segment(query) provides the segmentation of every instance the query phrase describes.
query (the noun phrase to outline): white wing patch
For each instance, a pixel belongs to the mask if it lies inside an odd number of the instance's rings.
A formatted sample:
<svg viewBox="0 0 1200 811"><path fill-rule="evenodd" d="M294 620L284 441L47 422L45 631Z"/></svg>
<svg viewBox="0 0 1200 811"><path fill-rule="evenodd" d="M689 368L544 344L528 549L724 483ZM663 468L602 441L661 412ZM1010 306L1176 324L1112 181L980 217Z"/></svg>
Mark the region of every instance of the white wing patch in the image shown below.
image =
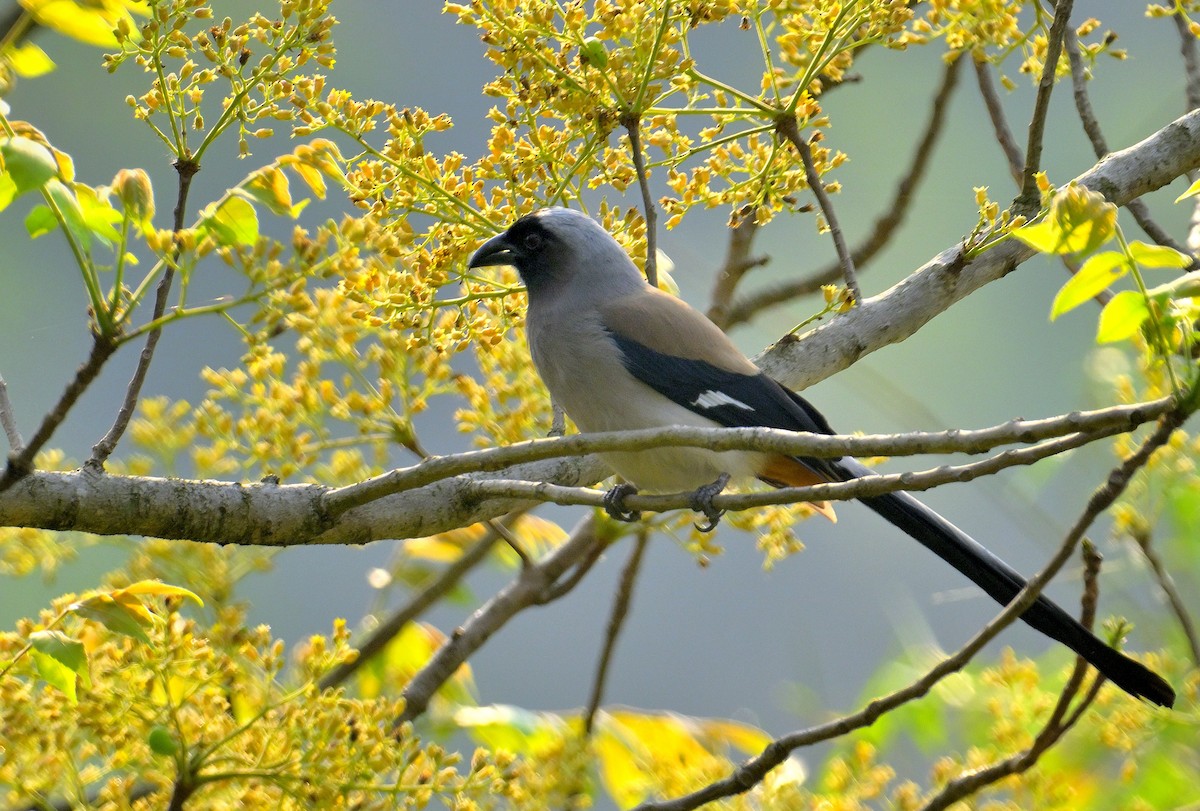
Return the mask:
<svg viewBox="0 0 1200 811"><path fill-rule="evenodd" d="M753 407L723 392L711 390L705 390L690 404L705 409L712 409L719 408L723 406L731 406L748 411L755 411Z"/></svg>

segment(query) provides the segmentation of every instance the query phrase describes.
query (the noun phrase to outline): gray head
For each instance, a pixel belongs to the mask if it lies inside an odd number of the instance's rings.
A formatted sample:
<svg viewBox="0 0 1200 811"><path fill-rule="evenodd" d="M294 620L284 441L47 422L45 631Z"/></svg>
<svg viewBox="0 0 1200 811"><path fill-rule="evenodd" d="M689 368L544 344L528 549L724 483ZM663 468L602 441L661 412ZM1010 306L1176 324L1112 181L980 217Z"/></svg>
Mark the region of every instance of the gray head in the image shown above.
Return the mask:
<svg viewBox="0 0 1200 811"><path fill-rule="evenodd" d="M519 218L508 230L484 243L470 258L469 268L510 265L516 268L526 286L532 303L540 298L554 297L566 289L583 293L594 299L628 293L647 283L618 242L593 219L577 211L552 206Z"/></svg>

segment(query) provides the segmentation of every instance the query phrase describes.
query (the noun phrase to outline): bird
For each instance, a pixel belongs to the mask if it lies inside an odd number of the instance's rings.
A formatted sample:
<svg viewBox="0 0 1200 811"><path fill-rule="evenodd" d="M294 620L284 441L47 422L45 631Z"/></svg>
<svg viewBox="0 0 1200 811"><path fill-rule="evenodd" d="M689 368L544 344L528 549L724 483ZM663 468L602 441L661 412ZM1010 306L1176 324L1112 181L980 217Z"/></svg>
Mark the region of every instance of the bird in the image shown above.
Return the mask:
<svg viewBox="0 0 1200 811"><path fill-rule="evenodd" d="M552 399L584 433L681 426L766 427L827 435L835 433L823 415L805 399L757 368L710 319L681 299L650 285L621 245L599 223L582 212L564 207L547 207L525 215L478 247L468 260L468 267L513 266L527 291L526 334L533 362ZM870 469L851 457L828 459L749 451L715 451L701 447L667 447L602 453L601 457L625 482L606 493L605 508L615 517L633 521L638 515L624 508L624 498L638 490L693 493L693 506L716 523L710 500L732 480L759 480L776 487L838 482L873 474ZM899 491L858 500L947 562L1004 606L1026 586L1026 580L991 551L907 492ZM1166 707L1174 705L1175 691L1159 674L1102 641L1047 596L1039 596L1021 616L1024 622L1083 657L1107 679L1132 696Z"/></svg>

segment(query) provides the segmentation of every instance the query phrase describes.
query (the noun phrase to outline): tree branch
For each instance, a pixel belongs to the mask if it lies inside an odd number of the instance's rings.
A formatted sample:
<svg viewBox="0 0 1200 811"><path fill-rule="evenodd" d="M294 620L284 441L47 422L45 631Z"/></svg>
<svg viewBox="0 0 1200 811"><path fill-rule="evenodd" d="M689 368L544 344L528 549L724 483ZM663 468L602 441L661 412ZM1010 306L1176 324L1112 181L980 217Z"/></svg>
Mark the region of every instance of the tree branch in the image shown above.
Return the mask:
<svg viewBox="0 0 1200 811"><path fill-rule="evenodd" d="M995 137L1005 156L1009 171L1019 188L1023 179L1024 156L1008 125L1001 101L993 81L990 62L982 61L974 61L978 88L993 127Z"/></svg>
<svg viewBox="0 0 1200 811"><path fill-rule="evenodd" d="M92 449L92 455L86 466L99 473L126 429L135 409L144 380L162 332L161 324L149 332L114 423L108 432ZM178 178L176 203L173 214L173 230L177 236L185 227L186 203L192 179L201 167L192 160L178 159L174 164ZM165 311L176 265L180 254L180 247L177 242L172 251L172 261L166 263L164 271L156 290L156 298L150 322L159 322Z"/></svg>
<svg viewBox="0 0 1200 811"><path fill-rule="evenodd" d="M946 658L915 682L886 696L874 700L857 713L808 729L794 732L774 740L757 756L745 762L730 775L688 795L664 802L642 804L636 811L689 811L707 803L746 792L757 784L794 751L871 725L883 714L925 695L942 678L963 668L984 645L1017 619L1035 600L1045 586L1070 558L1089 527L1124 491L1132 477L1149 459L1153 452L1164 445L1174 431L1187 417L1189 412L1181 408L1164 416L1156 430L1134 454L1110 472L1107 482L1092 493L1082 514L1067 534L1059 549L1042 570L1032 578L1008 606L953 655Z"/></svg>
<svg viewBox="0 0 1200 811"><path fill-rule="evenodd" d="M11 453L20 453L24 447L24 443L18 428L12 404L8 394L7 384L2 375L0 375L0 427L2 427L7 439Z"/></svg>
<svg viewBox="0 0 1200 811"><path fill-rule="evenodd" d="M733 296L737 286L748 271L768 263L769 256L751 257L753 242L759 228L752 206L746 206L738 213L736 223L730 227L726 258L716 274L707 315L718 326L726 330L730 325L728 315L732 305Z"/></svg>
<svg viewBox="0 0 1200 811"><path fill-rule="evenodd" d="M1015 213L1030 215L1041 207L1041 198L1036 179L1040 166L1045 127L1051 95L1054 87L1058 64L1073 5L1073 0L1056 0L1053 20L1047 36L1045 59L1035 99L1034 110L1030 121L1020 193L1014 203Z"/></svg>
<svg viewBox="0 0 1200 811"><path fill-rule="evenodd" d="M544 438L501 447L427 459L411 467L397 469L365 481L330 491L324 499L326 512L335 515L379 498L462 474L500 471L512 465L560 457L621 450L638 450L677 446L700 446L712 450L754 450L823 458L846 456L903 456L930 453L982 453L1004 444L1035 442L1072 433L1114 429L1127 430L1154 419L1171 408L1175 400L1169 396L1150 402L1068 414L1040 420L1016 419L984 429L855 436L807 434L768 428L700 428L680 426Z"/></svg>
<svg viewBox="0 0 1200 811"><path fill-rule="evenodd" d="M314 485L258 485L134 477L98 477L112 481L87 481L78 473L42 473L0 495L0 525L236 543L279 545L302 543L364 543L378 539L426 535L505 513L521 505L510 501L481 502L467 479L449 479L339 513L326 501L335 491ZM758 358L760 368L795 390L842 370L863 355L909 337L945 309L991 281L1002 277L1032 255L1032 250L1012 239L967 262L957 246L944 252L906 280L804 335L783 340ZM1136 145L1108 157L1077 179L1119 205L1165 185L1200 164L1200 113L1197 109ZM569 486L594 483L609 474L595 457L526 464L504 472L507 478L543 481ZM72 384L72 402L98 369L98 361L91 361L89 375ZM65 412L57 409L47 419L57 426ZM10 462L5 487L19 478ZM44 442L52 428L38 431Z"/></svg>
<svg viewBox="0 0 1200 811"><path fill-rule="evenodd" d="M1200 668L1200 640L1192 617L1169 572L1154 548L1152 536L1148 530L1143 532L1134 532L1134 538L1142 552L1177 619L1187 641L1193 662Z"/></svg>
<svg viewBox="0 0 1200 811"><path fill-rule="evenodd" d="M1032 256L1034 251L1016 240L1009 240L967 261L960 246L946 250L900 283L799 337L788 336L755 359L759 366L774 378L797 390L850 366L861 357L883 347L907 339L943 311L990 282L1002 278ZM1187 114L1136 145L1112 154L1076 179L1078 183L1104 196L1118 206L1159 188L1200 165L1200 109Z"/></svg>
<svg viewBox="0 0 1200 811"><path fill-rule="evenodd" d="M1088 665L1082 657L1077 657L1071 673L1046 723L1028 748L985 768L973 770L951 781L923 807L922 811L942 811L955 803L1004 778L1031 769L1050 748L1082 717L1082 713L1092 704L1104 682L1104 676L1097 676L1091 688L1068 718L1067 713L1086 676ZM1098 580L1101 558L1092 545L1085 540L1083 544L1084 570L1084 589L1082 601L1081 624L1090 631L1093 626L1099 593Z"/></svg>
<svg viewBox="0 0 1200 811"><path fill-rule="evenodd" d="M1103 159L1109 152L1108 146L1092 107L1087 89L1087 75L1075 32L1069 28L1066 33L1065 45L1069 58L1075 106L1085 133L1092 144L1097 159ZM1139 199L1129 200L1125 207L1145 233L1158 244L1167 246L1184 253L1188 252L1186 247L1175 239L1151 217L1148 207Z"/></svg>
<svg viewBox="0 0 1200 811"><path fill-rule="evenodd" d="M1074 434L1017 450L1010 449L979 462L954 466L944 466L926 471L873 475L840 482L738 494L720 494L711 500L716 510L737 511L772 505L866 498L900 490L918 492L950 483L963 483L1016 466L1029 465L1120 432L1114 429L1084 434ZM562 486L546 482L496 479L472 481L471 488L477 498L547 502L565 506L603 507L605 494L601 491ZM633 511L651 511L662 512L693 507L694 499L691 493L664 495L629 495L623 505Z"/></svg>
<svg viewBox="0 0 1200 811"><path fill-rule="evenodd" d="M598 661L593 685L584 715L584 733L587 737L592 734L595 716L602 702L613 652L631 604L633 589L640 570L642 558L650 537L648 525L643 524L635 535L629 558L623 570L613 604L600 657Z"/></svg>
<svg viewBox="0 0 1200 811"><path fill-rule="evenodd" d="M4 493L22 478L33 472L33 460L49 440L82 394L98 376L106 361L113 355L118 345L114 340L94 334L92 346L87 359L77 370L53 408L46 414L34 435L22 450L9 454L7 465L0 477L0 494Z"/></svg>
<svg viewBox="0 0 1200 811"><path fill-rule="evenodd" d="M800 135L794 114L787 114L780 117L777 123L777 132L792 144L801 158L809 187L817 200L830 231L839 258L841 271L847 288L853 297L855 304L861 302L863 298L857 278L853 259L846 245L844 236L831 201L817 172L810 147L807 141Z"/></svg>
<svg viewBox="0 0 1200 811"><path fill-rule="evenodd" d="M0 497L0 525L228 543L276 546L337 543L348 544L429 535L503 514L546 494L531 491L534 481L569 489L596 482L610 474L595 456L577 456L604 450L699 445L716 450L753 449L812 456L885 455L954 451L977 453L1011 442L1029 443L1065 434L1075 442L1128 430L1167 411L1172 400L1162 400L1035 421L1016 420L981 430L871 437L819 436L764 429L707 429L678 427L536 440L512 446L440 457L345 488L333 489L313 484L240 483L37 471ZM687 497L635 496L638 505L651 509L687 507ZM571 502L592 504L598 494L570 489ZM1056 452L1040 445L1037 454ZM502 490L487 490L489 480ZM907 487L914 481L910 475L901 485ZM826 498L806 492L803 497ZM722 500L749 496L720 496Z"/></svg>
<svg viewBox="0 0 1200 811"><path fill-rule="evenodd" d="M604 543L595 533L595 514L589 513L575 527L566 541L535 564L522 569L513 581L472 614L452 635L404 689L405 709L397 721L398 725L414 719L424 713L434 693L456 670L498 630L519 612L531 606L544 604L550 596L561 596L561 592L551 595L555 583L573 566L585 560L595 547Z"/></svg>
<svg viewBox="0 0 1200 811"><path fill-rule="evenodd" d="M647 169L645 163L640 134L641 116L634 114L629 114L622 117L621 122L627 131L630 143L631 154L638 180L643 203L643 212L646 225L646 237L647 245L646 252L645 273L648 283L653 287L658 287L657 266L657 213L649 186Z"/></svg>
<svg viewBox="0 0 1200 811"><path fill-rule="evenodd" d="M918 142L906 174L901 178L885 211L875 221L869 234L850 253L853 263L860 270L887 246L905 220L913 194L923 179L943 130L949 103L958 80L960 63L965 60L961 58L947 64L941 82L934 96L927 124ZM708 314L720 326L726 329L748 321L763 310L817 291L823 285L835 282L841 274L841 262L834 262L808 276L751 294L720 309L718 296L714 294L714 307Z"/></svg>
<svg viewBox="0 0 1200 811"><path fill-rule="evenodd" d="M322 690L341 685L363 665L380 653L407 625L415 620L455 586L470 571L485 559L500 537L498 533L489 528L481 539L468 549L408 602L370 632L366 639L357 645L358 655L353 661L344 662L323 676L317 684Z"/></svg>

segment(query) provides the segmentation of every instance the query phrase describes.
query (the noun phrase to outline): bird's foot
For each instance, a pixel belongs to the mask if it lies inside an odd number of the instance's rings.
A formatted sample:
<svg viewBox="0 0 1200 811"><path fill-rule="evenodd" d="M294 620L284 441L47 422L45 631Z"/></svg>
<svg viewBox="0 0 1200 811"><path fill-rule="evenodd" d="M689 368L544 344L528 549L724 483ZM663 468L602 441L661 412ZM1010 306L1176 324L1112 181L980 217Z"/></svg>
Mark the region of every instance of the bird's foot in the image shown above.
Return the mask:
<svg viewBox="0 0 1200 811"><path fill-rule="evenodd" d="M635 486L627 482L620 482L607 491L603 499L603 505L606 512L613 519L624 522L635 522L641 519L641 512L636 510L630 510L626 508L624 502L628 496L637 494L638 490Z"/></svg>
<svg viewBox="0 0 1200 811"><path fill-rule="evenodd" d="M714 507L713 498L723 492L730 480L730 474L723 473L714 481L698 488L692 493L690 506L695 512L702 513L706 520L704 524L695 524L696 529L702 532L709 532L716 528L724 512Z"/></svg>

